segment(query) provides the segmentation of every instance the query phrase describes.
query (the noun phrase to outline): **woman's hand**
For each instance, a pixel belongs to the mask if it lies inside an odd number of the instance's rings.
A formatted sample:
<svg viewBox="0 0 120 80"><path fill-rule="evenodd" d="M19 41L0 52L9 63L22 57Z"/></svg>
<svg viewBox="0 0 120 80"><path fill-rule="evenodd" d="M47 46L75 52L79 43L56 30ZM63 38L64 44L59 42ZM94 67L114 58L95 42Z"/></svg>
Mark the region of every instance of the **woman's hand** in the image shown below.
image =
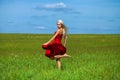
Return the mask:
<svg viewBox="0 0 120 80"><path fill-rule="evenodd" d="M48 45L48 43L44 43L43 45Z"/></svg>

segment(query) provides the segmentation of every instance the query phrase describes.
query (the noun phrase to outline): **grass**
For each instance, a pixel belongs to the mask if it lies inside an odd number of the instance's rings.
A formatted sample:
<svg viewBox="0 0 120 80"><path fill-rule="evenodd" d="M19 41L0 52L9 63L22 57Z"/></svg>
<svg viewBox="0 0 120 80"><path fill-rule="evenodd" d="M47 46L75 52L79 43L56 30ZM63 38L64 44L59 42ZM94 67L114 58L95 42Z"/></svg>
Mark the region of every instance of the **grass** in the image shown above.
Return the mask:
<svg viewBox="0 0 120 80"><path fill-rule="evenodd" d="M41 48L41 45L48 40L53 35L47 34L0 34L0 80L120 80L120 35L118 34L72 34L68 35L67 48L67 53L71 55L73 57L71 58L61 59L62 65L62 70L57 69L55 60L49 60L44 54L45 51Z"/></svg>

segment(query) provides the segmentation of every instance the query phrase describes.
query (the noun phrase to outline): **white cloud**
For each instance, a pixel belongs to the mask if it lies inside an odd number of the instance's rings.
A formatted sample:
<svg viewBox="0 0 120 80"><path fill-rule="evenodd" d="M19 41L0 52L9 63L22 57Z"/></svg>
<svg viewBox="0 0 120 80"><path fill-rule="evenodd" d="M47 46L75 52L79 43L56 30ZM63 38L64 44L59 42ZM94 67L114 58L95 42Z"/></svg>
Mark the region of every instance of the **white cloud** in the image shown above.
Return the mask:
<svg viewBox="0 0 120 80"><path fill-rule="evenodd" d="M43 5L44 8L66 8L68 6L62 2L58 3L48 4Z"/></svg>
<svg viewBox="0 0 120 80"><path fill-rule="evenodd" d="M71 8L64 3L62 2L57 3L45 4L36 6L34 9L41 11L43 10L44 11L49 11L56 12L60 12L68 14L80 14L81 12Z"/></svg>
<svg viewBox="0 0 120 80"><path fill-rule="evenodd" d="M42 26L38 26L34 28L38 29L46 29L46 27Z"/></svg>

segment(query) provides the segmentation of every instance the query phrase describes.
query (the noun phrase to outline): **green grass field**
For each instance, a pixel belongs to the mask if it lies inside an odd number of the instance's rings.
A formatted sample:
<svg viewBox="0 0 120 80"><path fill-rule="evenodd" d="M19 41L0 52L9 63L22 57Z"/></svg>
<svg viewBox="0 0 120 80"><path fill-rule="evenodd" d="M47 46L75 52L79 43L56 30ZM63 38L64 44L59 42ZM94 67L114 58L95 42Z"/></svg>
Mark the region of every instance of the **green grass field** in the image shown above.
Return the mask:
<svg viewBox="0 0 120 80"><path fill-rule="evenodd" d="M117 35L109 34L104 35L104 34L77 34L72 34L68 35L67 48L67 53L73 57L71 58L67 58L61 59L62 65L62 70L58 70L56 65L56 61L54 60L50 60L46 57L44 56L45 52L41 47L42 44L48 40L49 40L52 35L48 34L49 35L41 34L0 34L0 80L120 80L120 34Z"/></svg>

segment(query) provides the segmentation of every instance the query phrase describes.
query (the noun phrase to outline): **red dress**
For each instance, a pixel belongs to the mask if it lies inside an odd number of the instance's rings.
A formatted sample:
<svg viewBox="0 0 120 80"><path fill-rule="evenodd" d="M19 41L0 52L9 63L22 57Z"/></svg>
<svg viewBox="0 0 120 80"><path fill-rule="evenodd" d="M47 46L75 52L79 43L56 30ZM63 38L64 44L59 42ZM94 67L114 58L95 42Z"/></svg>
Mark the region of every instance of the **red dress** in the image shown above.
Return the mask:
<svg viewBox="0 0 120 80"><path fill-rule="evenodd" d="M53 41L54 42L49 43L51 44L46 45L42 45L42 48L46 50L46 51L45 55L50 58L50 57L54 57L56 55L62 55L66 53L66 49L62 44L62 42L61 42L63 34L58 34ZM54 35L56 33L55 31Z"/></svg>

